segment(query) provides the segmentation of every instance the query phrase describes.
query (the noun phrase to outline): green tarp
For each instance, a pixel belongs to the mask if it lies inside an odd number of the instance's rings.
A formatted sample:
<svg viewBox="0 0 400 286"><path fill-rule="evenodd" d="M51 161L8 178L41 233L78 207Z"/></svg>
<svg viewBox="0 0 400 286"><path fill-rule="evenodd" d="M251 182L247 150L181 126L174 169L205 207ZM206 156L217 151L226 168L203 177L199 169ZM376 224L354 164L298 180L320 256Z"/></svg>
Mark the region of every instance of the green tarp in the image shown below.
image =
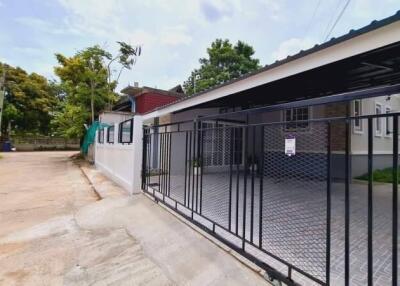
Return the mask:
<svg viewBox="0 0 400 286"><path fill-rule="evenodd" d="M88 152L89 146L94 143L96 131L99 129L106 127L110 126L109 125L95 121L87 130L83 141L82 143L81 150L84 155L86 155Z"/></svg>

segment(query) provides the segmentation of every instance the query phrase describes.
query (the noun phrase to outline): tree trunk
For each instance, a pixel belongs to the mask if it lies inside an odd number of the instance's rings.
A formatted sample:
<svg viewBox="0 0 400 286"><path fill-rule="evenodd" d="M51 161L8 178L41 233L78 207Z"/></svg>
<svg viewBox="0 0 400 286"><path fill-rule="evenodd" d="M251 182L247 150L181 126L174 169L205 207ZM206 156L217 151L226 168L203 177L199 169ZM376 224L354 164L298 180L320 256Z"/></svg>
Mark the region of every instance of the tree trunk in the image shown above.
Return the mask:
<svg viewBox="0 0 400 286"><path fill-rule="evenodd" d="M91 123L93 124L95 119L94 116L95 116L94 113L94 84L92 80L91 83Z"/></svg>

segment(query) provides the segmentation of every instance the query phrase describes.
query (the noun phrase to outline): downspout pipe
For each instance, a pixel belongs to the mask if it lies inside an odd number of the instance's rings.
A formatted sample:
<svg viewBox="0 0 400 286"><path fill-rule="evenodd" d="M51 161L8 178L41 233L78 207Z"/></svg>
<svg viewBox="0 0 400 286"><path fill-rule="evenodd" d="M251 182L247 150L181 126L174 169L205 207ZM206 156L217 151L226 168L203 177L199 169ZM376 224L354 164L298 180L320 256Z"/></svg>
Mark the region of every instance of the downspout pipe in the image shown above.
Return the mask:
<svg viewBox="0 0 400 286"><path fill-rule="evenodd" d="M136 110L136 105L135 98L133 96L129 96L129 99L131 103L131 112L133 112L133 114Z"/></svg>

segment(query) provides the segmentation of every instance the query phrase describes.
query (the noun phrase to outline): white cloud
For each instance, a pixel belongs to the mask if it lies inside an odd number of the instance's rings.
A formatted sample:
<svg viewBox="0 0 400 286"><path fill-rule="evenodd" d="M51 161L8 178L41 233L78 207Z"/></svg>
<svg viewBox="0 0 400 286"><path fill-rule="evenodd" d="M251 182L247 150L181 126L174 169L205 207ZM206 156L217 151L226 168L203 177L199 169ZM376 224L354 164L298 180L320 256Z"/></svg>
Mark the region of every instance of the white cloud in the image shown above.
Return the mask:
<svg viewBox="0 0 400 286"><path fill-rule="evenodd" d="M43 52L43 50L41 49L29 47L15 47L14 50L16 53L20 54L22 53L29 56L40 56Z"/></svg>
<svg viewBox="0 0 400 286"><path fill-rule="evenodd" d="M297 53L301 50L304 50L309 48L315 45L316 41L309 38L299 39L301 38L290 38L290 39L283 41L279 46L273 53L272 51L272 59L270 60L280 60L285 58L290 55L293 55Z"/></svg>
<svg viewBox="0 0 400 286"><path fill-rule="evenodd" d="M77 30L66 27L59 27L52 23L39 18L31 17L19 17L14 20L18 23L35 30L55 35L72 34L78 34Z"/></svg>
<svg viewBox="0 0 400 286"><path fill-rule="evenodd" d="M176 26L174 27L169 27L163 28L163 29L160 36L160 42L163 44L174 46L181 45L181 44L188 45L192 42L192 37L188 34L188 30L187 27L183 26Z"/></svg>
<svg viewBox="0 0 400 286"><path fill-rule="evenodd" d="M131 32L127 32L128 36L128 41L129 43L134 45L151 46L157 41L157 37L156 36L141 29L139 29L129 33Z"/></svg>

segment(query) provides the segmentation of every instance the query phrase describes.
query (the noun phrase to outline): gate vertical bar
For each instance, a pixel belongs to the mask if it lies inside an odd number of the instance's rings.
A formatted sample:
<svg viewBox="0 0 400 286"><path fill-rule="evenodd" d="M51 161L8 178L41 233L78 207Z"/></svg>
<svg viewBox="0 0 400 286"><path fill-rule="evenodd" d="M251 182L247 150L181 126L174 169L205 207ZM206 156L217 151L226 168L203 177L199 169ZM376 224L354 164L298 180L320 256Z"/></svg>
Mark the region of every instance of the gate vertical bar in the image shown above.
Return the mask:
<svg viewBox="0 0 400 286"><path fill-rule="evenodd" d="M146 179L145 175L146 161L146 155L147 155L145 151L146 149L146 130L147 129L143 128L143 139L142 146L143 150L142 163L142 190L145 190Z"/></svg>
<svg viewBox="0 0 400 286"><path fill-rule="evenodd" d="M187 167L188 149L188 131L185 131L185 162L184 179L184 204L186 207L187 190Z"/></svg>
<svg viewBox="0 0 400 286"><path fill-rule="evenodd" d="M330 120L327 124L327 160L327 207L326 220L327 218L326 225L327 226L326 233L326 285L329 286L330 284L330 263L331 241L331 123Z"/></svg>
<svg viewBox="0 0 400 286"><path fill-rule="evenodd" d="M260 126L261 132L260 140L261 148L261 154L260 173L260 178L259 203L259 247L262 248L262 224L263 214L262 216L263 210L263 187L264 167L264 135L265 129L264 131L265 126Z"/></svg>
<svg viewBox="0 0 400 286"><path fill-rule="evenodd" d="M146 177L146 191L148 191L148 188L150 183L151 167L152 159L151 155L152 145L152 138L151 129L149 129L148 140L148 148L148 163L145 165L148 165Z"/></svg>
<svg viewBox="0 0 400 286"><path fill-rule="evenodd" d="M393 175L392 192L392 217L393 215L392 222L392 285L397 286L398 274L397 263L398 265L398 151L399 153L398 146L398 115L394 115L393 118L393 170L392 177Z"/></svg>
<svg viewBox="0 0 400 286"><path fill-rule="evenodd" d="M234 151L233 153L234 139L234 128L231 127L230 130L230 155L229 160L230 158L229 175L229 208L228 217L229 221L228 226L229 231L231 231L232 221L231 223L232 217L232 175L233 163L233 159Z"/></svg>
<svg viewBox="0 0 400 286"><path fill-rule="evenodd" d="M247 191L247 174L248 166L246 158L247 158L248 154L248 128L249 130L248 122L248 118L247 116L246 125L246 126L244 130L245 134L244 151L245 149L244 164L244 178L243 199L243 215L242 236L242 247L243 251L245 249L246 233L246 219Z"/></svg>
<svg viewBox="0 0 400 286"><path fill-rule="evenodd" d="M162 194L163 192L163 198L165 201L166 189L166 154L166 146L167 142L166 138L166 134L164 131L163 136L163 172L162 176L163 180L163 185L162 190L163 188Z"/></svg>
<svg viewBox="0 0 400 286"><path fill-rule="evenodd" d="M237 157L236 146L236 137L235 140L235 151L236 169L236 206L235 229L236 227L235 232L237 236L239 234L238 230L239 220L239 183L240 171L239 166L240 162Z"/></svg>
<svg viewBox="0 0 400 286"><path fill-rule="evenodd" d="M203 143L204 131L203 132L202 127L200 124L199 129L199 149L200 153L199 157L200 163L200 185L199 194L200 198L199 207L199 213L202 214L202 200L203 178L204 169L203 166L204 162L203 157L203 147L204 141Z"/></svg>
<svg viewBox="0 0 400 286"><path fill-rule="evenodd" d="M254 179L255 173L254 175L255 169L254 170L255 160L255 146L256 146L255 142L256 138L255 137L256 128L254 125L252 128L252 158L251 163L252 161L251 176L251 201L250 220L251 218L250 225L250 242L253 243L253 239L254 221L254 183L255 177Z"/></svg>
<svg viewBox="0 0 400 286"><path fill-rule="evenodd" d="M194 206L195 202L194 200L195 196L195 181L194 166L194 162L196 158L195 159L196 153L196 121L194 122L193 135L193 157L191 167L193 168L192 179L192 199L191 210L193 211L195 210Z"/></svg>
<svg viewBox="0 0 400 286"><path fill-rule="evenodd" d="M188 154L189 158L188 175L188 182L187 199L187 207L190 208L190 203L191 187L190 189L191 183L191 174L192 156L192 131L189 131L189 146Z"/></svg>
<svg viewBox="0 0 400 286"><path fill-rule="evenodd" d="M161 159L162 153L161 155L162 149L162 133L158 132L160 131L158 130L157 134L158 150L159 148L158 157L158 191L161 192L161 180L162 164Z"/></svg>
<svg viewBox="0 0 400 286"><path fill-rule="evenodd" d="M163 132L162 135L162 165L161 182L161 191L164 198L165 186L165 132Z"/></svg>
<svg viewBox="0 0 400 286"><path fill-rule="evenodd" d="M170 188L171 180L171 154L172 154L171 150L172 146L172 132L170 132L168 138L169 136L168 142L169 146L168 147L169 156L168 157L168 195L170 198L170 192L171 186Z"/></svg>
<svg viewBox="0 0 400 286"><path fill-rule="evenodd" d="M160 191L163 195L163 199L164 197L164 178L165 164L164 160L165 154L165 149L164 144L165 144L164 140L165 139L165 135L164 131L161 135L161 163L161 180Z"/></svg>
<svg viewBox="0 0 400 286"><path fill-rule="evenodd" d="M349 230L350 224L350 198L349 194L350 190L350 156L349 151L350 153L349 128L349 119L346 119L345 124L345 259L344 264L345 278L344 276L345 281L345 285L347 286L349 285L350 263L350 257L349 253L350 249L350 234Z"/></svg>
<svg viewBox="0 0 400 286"><path fill-rule="evenodd" d="M165 158L164 156L165 162L165 168L164 183L164 187L165 193L168 197L168 178L169 174L168 170L169 146L169 133L166 132L165 135Z"/></svg>
<svg viewBox="0 0 400 286"><path fill-rule="evenodd" d="M201 175L201 167L199 171L199 165L201 166L200 157L200 130L199 121L196 120L196 152L197 168ZM199 174L197 171L196 178L196 201L195 199L196 212L199 212L198 208L199 206Z"/></svg>
<svg viewBox="0 0 400 286"><path fill-rule="evenodd" d="M373 234L372 230L373 226L373 167L373 133L372 135L373 129L373 122L371 116L368 119L368 244L368 276L367 274L368 285L371 286L373 283Z"/></svg>

